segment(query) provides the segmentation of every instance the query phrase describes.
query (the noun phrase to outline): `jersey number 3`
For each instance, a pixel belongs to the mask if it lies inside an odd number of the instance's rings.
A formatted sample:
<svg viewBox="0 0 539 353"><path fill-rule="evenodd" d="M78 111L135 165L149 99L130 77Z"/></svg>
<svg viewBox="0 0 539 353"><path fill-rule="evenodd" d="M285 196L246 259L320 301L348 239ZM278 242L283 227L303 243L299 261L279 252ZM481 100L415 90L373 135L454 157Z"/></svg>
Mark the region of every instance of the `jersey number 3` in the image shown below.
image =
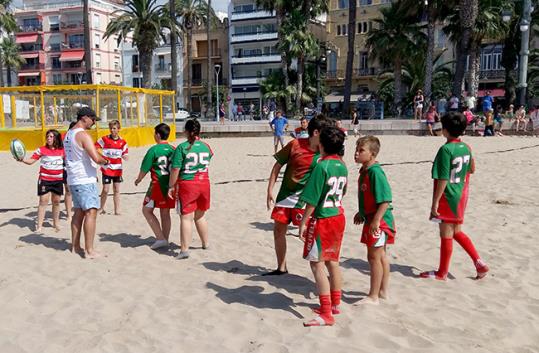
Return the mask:
<svg viewBox="0 0 539 353"><path fill-rule="evenodd" d="M465 156L460 156L455 158L452 162L452 166L450 178L450 183L460 183L461 179L459 175L458 174L462 171L463 167L468 165L470 161L470 155L463 155Z"/></svg>
<svg viewBox="0 0 539 353"><path fill-rule="evenodd" d="M332 176L328 179L327 184L330 188L326 195L323 206L325 208L329 208L340 207L344 192L345 187L347 182L347 178L343 176L339 177Z"/></svg>

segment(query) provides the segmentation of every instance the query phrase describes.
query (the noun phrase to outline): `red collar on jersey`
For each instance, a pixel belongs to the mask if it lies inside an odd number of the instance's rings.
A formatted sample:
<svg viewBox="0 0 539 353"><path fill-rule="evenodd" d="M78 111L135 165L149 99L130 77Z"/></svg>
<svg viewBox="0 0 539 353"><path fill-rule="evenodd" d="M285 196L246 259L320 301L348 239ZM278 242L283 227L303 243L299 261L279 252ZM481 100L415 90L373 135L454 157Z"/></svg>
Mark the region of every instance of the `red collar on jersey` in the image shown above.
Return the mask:
<svg viewBox="0 0 539 353"><path fill-rule="evenodd" d="M110 135L108 137L114 141L117 141L121 138L120 137L119 135L116 139L114 138L113 138L112 134L108 134Z"/></svg>
<svg viewBox="0 0 539 353"><path fill-rule="evenodd" d="M321 160L333 159L334 160L340 160L341 158L336 154L331 154L333 155L328 155L322 158Z"/></svg>
<svg viewBox="0 0 539 353"><path fill-rule="evenodd" d="M448 143L456 143L461 142L461 139L459 138L455 138L448 140L447 144Z"/></svg>

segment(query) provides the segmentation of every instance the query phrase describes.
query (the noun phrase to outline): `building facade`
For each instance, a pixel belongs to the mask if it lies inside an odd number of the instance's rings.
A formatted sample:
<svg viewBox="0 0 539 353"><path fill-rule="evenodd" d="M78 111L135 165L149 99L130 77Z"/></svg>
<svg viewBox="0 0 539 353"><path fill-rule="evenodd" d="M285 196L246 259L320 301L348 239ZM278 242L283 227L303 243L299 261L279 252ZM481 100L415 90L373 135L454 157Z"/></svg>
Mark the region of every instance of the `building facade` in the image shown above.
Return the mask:
<svg viewBox="0 0 539 353"><path fill-rule="evenodd" d="M218 82L219 89L228 92L229 82L229 47L228 43L229 37L229 22L226 17L222 21L218 20L215 26L210 29L210 45L208 48L207 31L205 26L196 27L193 30L190 49L184 46L183 55L183 87L186 106L187 100L191 99L191 110L204 116L207 110L206 106L207 86L207 65L208 55L210 55L211 65L211 81L214 86ZM192 62L191 69L191 97L188 97L187 89L188 85L187 78L187 70L189 70L187 56L187 50L190 50ZM212 107L210 115L214 115L215 107ZM184 44L187 44L187 39L184 35ZM215 97L212 97L213 106L215 104ZM218 72L218 79L216 82L217 70Z"/></svg>
<svg viewBox="0 0 539 353"><path fill-rule="evenodd" d="M278 28L275 14L257 8L255 0L232 0L229 5L228 12L230 21L229 42L230 65L231 83L229 93L231 100L230 104L236 104L240 103L245 107L249 107L252 102L258 111L262 110L263 99L260 89L260 82L271 73L275 71L280 71L281 55L277 48L278 40Z"/></svg>
<svg viewBox="0 0 539 353"><path fill-rule="evenodd" d="M14 12L20 31L15 34L16 40L21 49L20 54L26 61L18 71L18 85L26 85L81 84L87 82L84 55L83 5L81 0L49 0L45 2L38 0L23 0L22 6ZM121 0L90 0L90 8L89 15L91 52L92 58L92 82L98 84L121 84L122 80L121 61L121 51L117 43L117 37L112 37L107 40L102 39L108 24L113 19L112 12L121 9L122 4Z"/></svg>

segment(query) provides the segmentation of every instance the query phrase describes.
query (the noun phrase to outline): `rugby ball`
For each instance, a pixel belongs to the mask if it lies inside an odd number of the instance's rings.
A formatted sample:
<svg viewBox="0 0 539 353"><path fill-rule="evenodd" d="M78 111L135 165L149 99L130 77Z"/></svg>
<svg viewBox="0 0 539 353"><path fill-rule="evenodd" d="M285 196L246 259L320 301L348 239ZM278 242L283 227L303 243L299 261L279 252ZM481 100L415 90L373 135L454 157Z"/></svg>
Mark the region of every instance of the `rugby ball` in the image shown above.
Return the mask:
<svg viewBox="0 0 539 353"><path fill-rule="evenodd" d="M22 141L18 139L13 139L10 144L10 150L13 157L15 160L20 161L25 157L26 151L25 147Z"/></svg>

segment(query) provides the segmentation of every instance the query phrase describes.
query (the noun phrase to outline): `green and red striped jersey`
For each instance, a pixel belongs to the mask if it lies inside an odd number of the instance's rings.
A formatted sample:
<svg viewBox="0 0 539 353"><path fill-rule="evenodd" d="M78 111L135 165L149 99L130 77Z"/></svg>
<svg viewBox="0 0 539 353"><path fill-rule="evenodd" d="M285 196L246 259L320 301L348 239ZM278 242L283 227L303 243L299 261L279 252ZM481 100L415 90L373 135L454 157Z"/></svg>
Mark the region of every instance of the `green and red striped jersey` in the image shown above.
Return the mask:
<svg viewBox="0 0 539 353"><path fill-rule="evenodd" d="M299 199L303 202L316 207L313 216L316 218L326 218L339 215L343 213L342 202L342 198L346 192L348 171L346 166L339 156L335 155L329 155L320 160L313 170L309 179Z"/></svg>
<svg viewBox="0 0 539 353"><path fill-rule="evenodd" d="M300 202L299 197L309 178L311 173L319 158L319 153L311 150L308 139L295 139L291 141L273 156L280 165L287 165L285 170L282 182L276 201L276 206L288 208L304 208L304 203Z"/></svg>
<svg viewBox="0 0 539 353"><path fill-rule="evenodd" d="M151 147L146 153L143 159L140 170L146 173L151 172L151 184L159 184L163 195L166 195L168 191L170 172L170 167L171 159L174 153L174 147L166 142L162 142Z"/></svg>
<svg viewBox="0 0 539 353"><path fill-rule="evenodd" d="M435 158L432 169L432 177L434 180L434 191L436 188L438 180L447 180L448 182L439 203L439 218L443 221L462 222L468 198L469 180L470 174L475 170L474 161L470 147L459 139L454 139L449 141L440 148Z"/></svg>
<svg viewBox="0 0 539 353"><path fill-rule="evenodd" d="M209 145L197 138L191 145L188 140L178 145L173 156L172 163L172 168L180 169L179 180L209 180L208 171L209 164L212 157L213 153Z"/></svg>
<svg viewBox="0 0 539 353"><path fill-rule="evenodd" d="M378 204L389 202L390 204L388 208L384 214L380 223L380 229L390 235L394 236L396 229L392 211L393 208L391 204L392 200L392 192L385 173L377 162L367 168L361 167L358 183L358 195L359 213L364 219L366 223L370 222L373 218L378 208Z"/></svg>

